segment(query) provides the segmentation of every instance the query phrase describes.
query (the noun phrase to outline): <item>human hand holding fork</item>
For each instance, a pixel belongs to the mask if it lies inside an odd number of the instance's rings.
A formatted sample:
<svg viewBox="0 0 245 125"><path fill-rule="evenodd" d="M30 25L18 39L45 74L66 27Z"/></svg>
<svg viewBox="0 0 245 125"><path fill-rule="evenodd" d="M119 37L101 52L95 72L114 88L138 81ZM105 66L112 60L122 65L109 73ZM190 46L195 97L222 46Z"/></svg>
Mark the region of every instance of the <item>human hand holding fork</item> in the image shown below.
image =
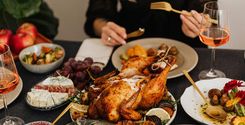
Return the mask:
<svg viewBox="0 0 245 125"><path fill-rule="evenodd" d="M200 24L205 22L202 20L202 14L199 13L194 10L192 10L189 12L188 12L184 10L180 11L180 10L173 9L170 3L166 2L154 2L152 3L151 4L150 9L155 10L162 10L170 12L170 11L181 14L180 17L180 18L182 22L182 27L181 27L184 34L189 37L194 38L199 35L200 31ZM212 19L207 17L205 20L206 20L207 24L216 24L218 23L217 20Z"/></svg>

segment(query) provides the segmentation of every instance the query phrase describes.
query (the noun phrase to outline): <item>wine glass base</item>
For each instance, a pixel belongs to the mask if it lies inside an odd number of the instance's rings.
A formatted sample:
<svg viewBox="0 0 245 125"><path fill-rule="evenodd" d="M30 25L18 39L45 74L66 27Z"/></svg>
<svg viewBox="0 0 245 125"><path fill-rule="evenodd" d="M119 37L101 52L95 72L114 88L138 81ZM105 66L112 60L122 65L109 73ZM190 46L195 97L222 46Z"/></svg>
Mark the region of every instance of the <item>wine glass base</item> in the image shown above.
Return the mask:
<svg viewBox="0 0 245 125"><path fill-rule="evenodd" d="M24 121L21 119L17 117L9 116L4 117L6 118L0 119L0 125L24 125Z"/></svg>
<svg viewBox="0 0 245 125"><path fill-rule="evenodd" d="M205 79L221 78L225 78L226 76L222 71L218 70L203 70L205 71L201 71L199 74L199 78L200 80Z"/></svg>

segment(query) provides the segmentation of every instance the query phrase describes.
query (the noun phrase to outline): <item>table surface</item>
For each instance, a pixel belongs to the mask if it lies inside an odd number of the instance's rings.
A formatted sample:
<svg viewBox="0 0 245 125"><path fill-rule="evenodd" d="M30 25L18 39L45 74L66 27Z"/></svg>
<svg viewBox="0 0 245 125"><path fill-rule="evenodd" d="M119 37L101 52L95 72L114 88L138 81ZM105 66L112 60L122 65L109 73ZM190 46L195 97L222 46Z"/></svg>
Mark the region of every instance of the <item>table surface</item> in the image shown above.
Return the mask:
<svg viewBox="0 0 245 125"><path fill-rule="evenodd" d="M66 106L61 107L57 109L50 111L38 111L31 108L25 103L25 97L30 88L38 82L47 77L51 73L43 74L35 74L28 71L21 65L19 61L17 61L16 64L20 75L23 81L23 88L21 93L15 101L9 105L9 114L15 116L21 117L26 123L33 121L43 120L48 121L53 121L62 111ZM220 50L216 50L216 68L221 70L226 73L227 78L245 80L245 70L244 51L240 50L224 50L218 49ZM210 65L210 56L211 52L210 49L204 48L195 48L199 58L197 66L190 72L190 74L196 82L198 79L198 74L201 70L208 69ZM190 84L184 76L180 76L180 77L167 80L167 85L168 89L177 100L179 99L184 91ZM56 43L61 45L65 48L66 54L65 61L71 57L75 57L76 53L80 46L81 42L56 41ZM173 124L199 124L197 122L185 113L180 103L178 103L178 108L176 117L173 122ZM67 113L59 120L58 125L63 125L72 121L70 118L69 113ZM104 71L105 73L111 71L115 69L110 60ZM0 118L4 118L4 111L2 108L0 111Z"/></svg>

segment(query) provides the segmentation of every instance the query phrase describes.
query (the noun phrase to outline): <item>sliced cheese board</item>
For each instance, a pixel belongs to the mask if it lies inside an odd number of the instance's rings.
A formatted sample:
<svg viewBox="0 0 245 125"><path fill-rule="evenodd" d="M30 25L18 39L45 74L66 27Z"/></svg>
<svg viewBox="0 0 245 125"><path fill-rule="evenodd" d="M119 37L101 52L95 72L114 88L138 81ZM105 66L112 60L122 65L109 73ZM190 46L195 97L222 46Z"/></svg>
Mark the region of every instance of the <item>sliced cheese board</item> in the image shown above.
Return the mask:
<svg viewBox="0 0 245 125"><path fill-rule="evenodd" d="M37 110L46 111L52 110L62 106L68 103L69 103L69 99L74 96L75 92L75 88L73 83L72 80L67 78L63 76L59 76L55 77L51 76L49 77L37 84L32 87L28 93L27 91L26 100L27 104L32 108Z"/></svg>

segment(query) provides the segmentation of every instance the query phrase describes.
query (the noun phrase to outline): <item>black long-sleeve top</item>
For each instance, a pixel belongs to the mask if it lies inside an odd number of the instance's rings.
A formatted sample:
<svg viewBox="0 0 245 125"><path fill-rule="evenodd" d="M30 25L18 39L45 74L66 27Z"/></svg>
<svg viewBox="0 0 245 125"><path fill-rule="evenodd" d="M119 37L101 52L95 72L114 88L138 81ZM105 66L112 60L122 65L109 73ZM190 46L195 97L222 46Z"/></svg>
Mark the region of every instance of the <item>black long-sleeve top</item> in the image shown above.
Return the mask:
<svg viewBox="0 0 245 125"><path fill-rule="evenodd" d="M194 38L190 38L184 35L181 29L182 23L180 19L180 15L173 12L169 12L161 10L150 10L150 3L157 0L90 0L88 9L86 14L87 18L85 25L85 31L88 35L92 37L96 37L93 26L93 23L96 18L103 18L107 20L112 21L118 24L126 29L128 33L132 31L136 30L140 27L145 28L145 34L140 38L149 37L161 37L175 39L183 42L193 47L205 47L205 45L201 43L198 37ZM171 4L173 8L180 10L185 10L189 11L192 10L196 10L201 13L202 7L200 0L160 0L162 1L166 1ZM122 6L119 10L118 6ZM117 5L120 3L122 5Z"/></svg>

